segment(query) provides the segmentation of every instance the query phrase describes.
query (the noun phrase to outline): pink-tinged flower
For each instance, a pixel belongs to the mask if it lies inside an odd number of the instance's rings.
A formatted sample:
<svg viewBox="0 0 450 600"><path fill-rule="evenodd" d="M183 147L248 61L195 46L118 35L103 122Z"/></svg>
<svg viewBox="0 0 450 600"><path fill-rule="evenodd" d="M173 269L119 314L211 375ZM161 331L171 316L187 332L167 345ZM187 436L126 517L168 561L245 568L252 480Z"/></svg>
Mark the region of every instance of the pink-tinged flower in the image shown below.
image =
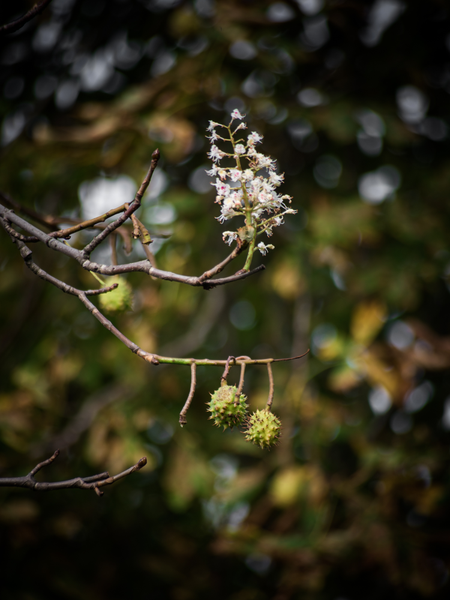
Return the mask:
<svg viewBox="0 0 450 600"><path fill-rule="evenodd" d="M240 181L242 176L242 172L237 169L230 169L229 174L229 176L233 182Z"/></svg>
<svg viewBox="0 0 450 600"><path fill-rule="evenodd" d="M230 190L230 185L226 184L219 180L221 179L216 178L216 182L211 184L212 185L216 188L216 191L219 196L226 196L229 194Z"/></svg>
<svg viewBox="0 0 450 600"><path fill-rule="evenodd" d="M217 162L221 160L225 155L225 153L219 149L216 145L212 145L211 148L210 152L208 153L208 157L215 162Z"/></svg>
<svg viewBox="0 0 450 600"><path fill-rule="evenodd" d="M247 128L247 124L243 122L242 124L241 122L235 130L235 132L239 131L240 130L245 129Z"/></svg>
<svg viewBox="0 0 450 600"><path fill-rule="evenodd" d="M219 139L219 137L214 129L212 132L210 136L208 138L211 142L211 143L218 139Z"/></svg>
<svg viewBox="0 0 450 600"><path fill-rule="evenodd" d="M258 194L258 201L262 204L267 204L273 200L273 196L264 191L263 191Z"/></svg>
<svg viewBox="0 0 450 600"><path fill-rule="evenodd" d="M247 140L249 145L253 145L262 141L263 137L256 132L253 132L248 136Z"/></svg>
<svg viewBox="0 0 450 600"><path fill-rule="evenodd" d="M244 155L246 152L245 146L242 144L236 144L235 149L235 153L239 155Z"/></svg>
<svg viewBox="0 0 450 600"><path fill-rule="evenodd" d="M239 111L238 109L234 109L231 113L231 117L233 120L236 119L242 120L243 119L245 115L242 115Z"/></svg>
<svg viewBox="0 0 450 600"><path fill-rule="evenodd" d="M239 191L231 191L231 193L229 196L225 201L229 200L232 204L233 208L237 209L241 208L241 205L242 193L239 189Z"/></svg>
<svg viewBox="0 0 450 600"><path fill-rule="evenodd" d="M253 181L255 177L254 172L250 169L246 169L246 170L242 172L242 175L241 180L245 182L249 182Z"/></svg>

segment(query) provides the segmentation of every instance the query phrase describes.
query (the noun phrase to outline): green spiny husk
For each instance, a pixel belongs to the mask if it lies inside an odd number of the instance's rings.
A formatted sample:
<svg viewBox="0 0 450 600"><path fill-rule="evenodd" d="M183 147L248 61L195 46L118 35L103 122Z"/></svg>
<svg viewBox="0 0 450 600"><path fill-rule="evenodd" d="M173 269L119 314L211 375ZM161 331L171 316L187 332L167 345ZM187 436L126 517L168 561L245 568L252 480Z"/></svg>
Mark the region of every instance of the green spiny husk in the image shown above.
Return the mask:
<svg viewBox="0 0 450 600"><path fill-rule="evenodd" d="M118 276L114 276L108 280L108 286L118 282L118 287L111 291L100 295L99 302L101 310L111 314L115 313L116 314L132 309L133 297L132 288L125 278Z"/></svg>
<svg viewBox="0 0 450 600"><path fill-rule="evenodd" d="M257 410L248 418L246 423L247 427L244 432L245 434L246 440L258 445L263 449L275 446L279 440L281 432L281 422L279 418L268 410L264 409L262 410Z"/></svg>
<svg viewBox="0 0 450 600"><path fill-rule="evenodd" d="M238 391L235 386L223 385L211 395L211 399L208 405L208 410L211 414L210 418L216 426L223 426L225 431L226 427L231 427L239 425L246 419L248 406L246 403L246 396L242 394L238 395Z"/></svg>

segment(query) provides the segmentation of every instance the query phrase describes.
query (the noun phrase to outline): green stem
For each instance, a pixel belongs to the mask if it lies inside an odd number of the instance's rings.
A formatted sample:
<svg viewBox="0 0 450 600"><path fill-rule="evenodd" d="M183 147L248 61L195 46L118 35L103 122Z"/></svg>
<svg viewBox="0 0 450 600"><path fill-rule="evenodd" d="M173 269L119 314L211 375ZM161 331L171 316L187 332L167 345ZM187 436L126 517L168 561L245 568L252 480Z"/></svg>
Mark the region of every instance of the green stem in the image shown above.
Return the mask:
<svg viewBox="0 0 450 600"><path fill-rule="evenodd" d="M100 283L102 287L105 286L105 282L95 273L96 272L90 271L91 275Z"/></svg>
<svg viewBox="0 0 450 600"><path fill-rule="evenodd" d="M249 271L255 249L256 238L257 234L257 229L255 226L252 239L249 245L249 249L247 255L246 261L244 267L244 271Z"/></svg>
<svg viewBox="0 0 450 600"><path fill-rule="evenodd" d="M192 364L196 364L198 366L226 366L227 362L230 364L230 360L222 360L202 359L188 358L166 357L155 354L151 354L141 351L140 356L145 359L154 364L171 364L191 366ZM270 358L256 359L252 359L249 357L239 357L235 358L231 366L244 364L249 365L265 364L279 362L283 362L300 359L308 353L297 356L278 359Z"/></svg>

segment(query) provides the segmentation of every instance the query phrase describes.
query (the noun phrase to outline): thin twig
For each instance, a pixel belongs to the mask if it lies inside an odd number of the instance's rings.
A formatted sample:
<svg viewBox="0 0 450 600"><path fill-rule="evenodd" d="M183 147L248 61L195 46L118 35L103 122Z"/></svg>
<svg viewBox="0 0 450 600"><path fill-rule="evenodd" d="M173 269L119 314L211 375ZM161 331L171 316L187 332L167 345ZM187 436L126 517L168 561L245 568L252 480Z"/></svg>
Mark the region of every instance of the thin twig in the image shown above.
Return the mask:
<svg viewBox="0 0 450 600"><path fill-rule="evenodd" d="M184 406L179 416L179 423L182 428L187 422L186 415L188 410L190 406L195 392L196 384L196 363L192 361L191 366L191 382L189 394Z"/></svg>
<svg viewBox="0 0 450 600"><path fill-rule="evenodd" d="M42 2L33 6L27 13L18 19L8 24L6 24L0 27L0 35L6 33L12 33L18 30L44 10L52 0L42 0Z"/></svg>
<svg viewBox="0 0 450 600"><path fill-rule="evenodd" d="M228 373L229 375L230 363L233 360L235 365L236 364L236 360L234 356L229 356L226 361L225 364L225 368L221 378L221 385L225 385L227 381Z"/></svg>
<svg viewBox="0 0 450 600"><path fill-rule="evenodd" d="M0 204L0 216L7 221L13 223L28 233L36 237L53 250L66 255L75 260L86 270L109 276L133 272L143 272L158 279L177 282L196 287L201 287L208 289L240 280L257 273L266 267L262 265L248 272L242 271L225 278L204 280L203 276L187 276L162 270L152 266L148 260L141 261L119 265L108 265L96 263L87 259L83 251L78 250L63 243L29 223L10 210ZM209 272L215 272L217 268L213 267Z"/></svg>
<svg viewBox="0 0 450 600"><path fill-rule="evenodd" d="M117 253L117 234L116 232L112 234L111 235L110 239L111 255L111 261L112 265L116 265L118 264Z"/></svg>
<svg viewBox="0 0 450 600"><path fill-rule="evenodd" d="M93 250L111 233L119 227L140 207L142 198L149 184L160 157L160 153L157 148L152 154L152 160L147 173L139 189L136 193L134 200L118 219L108 225L101 233L94 237L92 241L84 248L82 252L85 258L89 257Z"/></svg>
<svg viewBox="0 0 450 600"><path fill-rule="evenodd" d="M267 368L269 380L269 394L268 399L266 405L266 409L270 411L273 402L274 392L274 383L272 370L271 363L267 363Z"/></svg>
<svg viewBox="0 0 450 600"><path fill-rule="evenodd" d="M3 227L7 232L11 236L18 240L19 240L25 243L32 243L38 241L40 241L34 236L25 236L16 231L15 229L11 227L6 219L0 217L0 221Z"/></svg>
<svg viewBox="0 0 450 600"><path fill-rule="evenodd" d="M219 360L167 357L147 352L142 349L128 338L108 320L87 297L108 292L116 288L118 283L95 290L82 291L67 284L49 274L33 262L32 257L32 251L22 242L12 237L13 242L19 247L20 253L27 267L40 277L66 293L76 296L100 323L134 353L153 365L157 365L161 363L166 364L192 365L193 362L197 365L206 365L225 366L225 370L221 381L225 381L229 371L231 359L236 364L267 364L271 362L276 362L294 360L304 357L309 351L299 356L277 359L270 358L264 359L250 359L246 357L240 357L237 359L231 356L225 361ZM71 251L73 249L67 246L61 245Z"/></svg>
<svg viewBox="0 0 450 600"><path fill-rule="evenodd" d="M28 268L40 278L52 284L63 292L79 297L81 293L87 296L94 296L109 292L118 287L118 283L115 283L110 286L100 288L92 290L81 291L50 275L35 263L32 258L32 251L21 241L13 238L14 243L18 245L20 254Z"/></svg>
<svg viewBox="0 0 450 600"><path fill-rule="evenodd" d="M20 487L34 490L35 491L50 491L75 488L90 490L94 490L99 497L104 493L98 488L110 485L147 465L147 457L141 458L136 464L122 472L111 477L107 471L99 474L83 478L79 477L69 480L53 482L38 482L34 477L40 470L49 465L58 457L60 451L56 450L50 458L36 465L28 475L20 477L10 477L0 478L0 487Z"/></svg>
<svg viewBox="0 0 450 600"><path fill-rule="evenodd" d="M244 384L245 372L246 365L245 361L240 363L241 367L240 376L238 388L237 397L241 395ZM237 360L246 359L250 359L250 357L246 356L242 356L237 358Z"/></svg>
<svg viewBox="0 0 450 600"><path fill-rule="evenodd" d="M225 258L222 262L218 264L214 267L206 271L199 277L199 281L203 282L210 279L215 275L219 273L231 262L243 251L246 246L246 243L244 243L239 240L239 242L235 249L231 252L229 256Z"/></svg>

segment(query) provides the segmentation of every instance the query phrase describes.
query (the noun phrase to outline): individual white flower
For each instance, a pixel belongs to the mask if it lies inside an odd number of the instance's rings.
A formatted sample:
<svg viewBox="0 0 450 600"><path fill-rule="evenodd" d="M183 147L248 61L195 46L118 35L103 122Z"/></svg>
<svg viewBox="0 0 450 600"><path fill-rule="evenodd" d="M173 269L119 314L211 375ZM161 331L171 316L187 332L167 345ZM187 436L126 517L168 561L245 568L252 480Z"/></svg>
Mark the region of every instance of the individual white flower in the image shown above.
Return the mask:
<svg viewBox="0 0 450 600"><path fill-rule="evenodd" d="M238 125L238 126L235 130L236 133L238 130L245 129L247 128L247 124L243 122Z"/></svg>
<svg viewBox="0 0 450 600"><path fill-rule="evenodd" d="M221 160L225 155L225 153L219 149L216 145L212 145L211 148L210 152L208 153L208 157L215 162L217 162Z"/></svg>
<svg viewBox="0 0 450 600"><path fill-rule="evenodd" d="M269 179L272 185L276 186L276 187L280 185L282 183L284 179L284 175L282 174L278 174L273 171L272 170L269 174Z"/></svg>
<svg viewBox="0 0 450 600"><path fill-rule="evenodd" d="M227 220L231 218L237 214L234 210L235 204L234 200L230 197L225 198L222 205L221 214L217 219L222 223Z"/></svg>
<svg viewBox="0 0 450 600"><path fill-rule="evenodd" d="M233 182L240 181L242 177L242 173L240 170L236 169L230 169L229 172L229 176Z"/></svg>
<svg viewBox="0 0 450 600"><path fill-rule="evenodd" d="M225 181L227 177L227 171L224 169L219 169L218 172L219 178L223 181Z"/></svg>
<svg viewBox="0 0 450 600"><path fill-rule="evenodd" d="M261 252L261 254L265 256L267 254L268 250L270 250L274 249L274 246L271 244L266 245L262 242L261 242L257 245L257 249Z"/></svg>
<svg viewBox="0 0 450 600"><path fill-rule="evenodd" d="M218 169L217 165L213 164L212 168L210 170L206 170L206 174L211 177L213 177L217 175L219 169Z"/></svg>
<svg viewBox="0 0 450 600"><path fill-rule="evenodd" d="M237 209L241 208L242 192L241 190L234 190L232 189L230 194L226 200L226 201L229 200L234 208Z"/></svg>
<svg viewBox="0 0 450 600"><path fill-rule="evenodd" d="M260 204L265 205L267 204L273 199L271 194L266 193L268 192L263 191L258 194L258 200Z"/></svg>
<svg viewBox="0 0 450 600"><path fill-rule="evenodd" d="M239 111L238 109L235 109L231 112L231 116L232 120L236 119L241 120L243 119L245 115L242 115Z"/></svg>
<svg viewBox="0 0 450 600"><path fill-rule="evenodd" d="M232 242L237 239L238 235L236 232L226 231L222 233L223 241L229 245L231 245Z"/></svg>
<svg viewBox="0 0 450 600"><path fill-rule="evenodd" d="M221 126L222 125L218 123L211 120L209 122L209 127L208 125L207 131L213 132L215 127Z"/></svg>
<svg viewBox="0 0 450 600"><path fill-rule="evenodd" d="M260 153L256 153L256 160L259 168L266 168L273 169L275 165L275 161L269 157L266 156Z"/></svg>
<svg viewBox="0 0 450 600"><path fill-rule="evenodd" d="M218 139L219 139L219 137L214 129L212 132L210 136L207 136L211 143Z"/></svg>
<svg viewBox="0 0 450 600"><path fill-rule="evenodd" d="M271 182L266 179L262 179L261 182L261 186L266 192L270 193L275 191L275 189Z"/></svg>
<svg viewBox="0 0 450 600"><path fill-rule="evenodd" d="M230 192L230 185L226 184L219 180L221 179L216 178L216 182L211 184L212 185L216 188L217 194L220 196L227 196Z"/></svg>
<svg viewBox="0 0 450 600"><path fill-rule="evenodd" d="M252 132L247 138L248 144L252 146L262 141L263 137L256 132Z"/></svg>
<svg viewBox="0 0 450 600"><path fill-rule="evenodd" d="M235 149L235 153L238 155L242 155L246 153L246 150L244 145L242 144L236 144Z"/></svg>
<svg viewBox="0 0 450 600"><path fill-rule="evenodd" d="M254 172L250 169L247 169L243 171L241 176L241 180L245 182L249 182L253 180L254 180L255 176Z"/></svg>

